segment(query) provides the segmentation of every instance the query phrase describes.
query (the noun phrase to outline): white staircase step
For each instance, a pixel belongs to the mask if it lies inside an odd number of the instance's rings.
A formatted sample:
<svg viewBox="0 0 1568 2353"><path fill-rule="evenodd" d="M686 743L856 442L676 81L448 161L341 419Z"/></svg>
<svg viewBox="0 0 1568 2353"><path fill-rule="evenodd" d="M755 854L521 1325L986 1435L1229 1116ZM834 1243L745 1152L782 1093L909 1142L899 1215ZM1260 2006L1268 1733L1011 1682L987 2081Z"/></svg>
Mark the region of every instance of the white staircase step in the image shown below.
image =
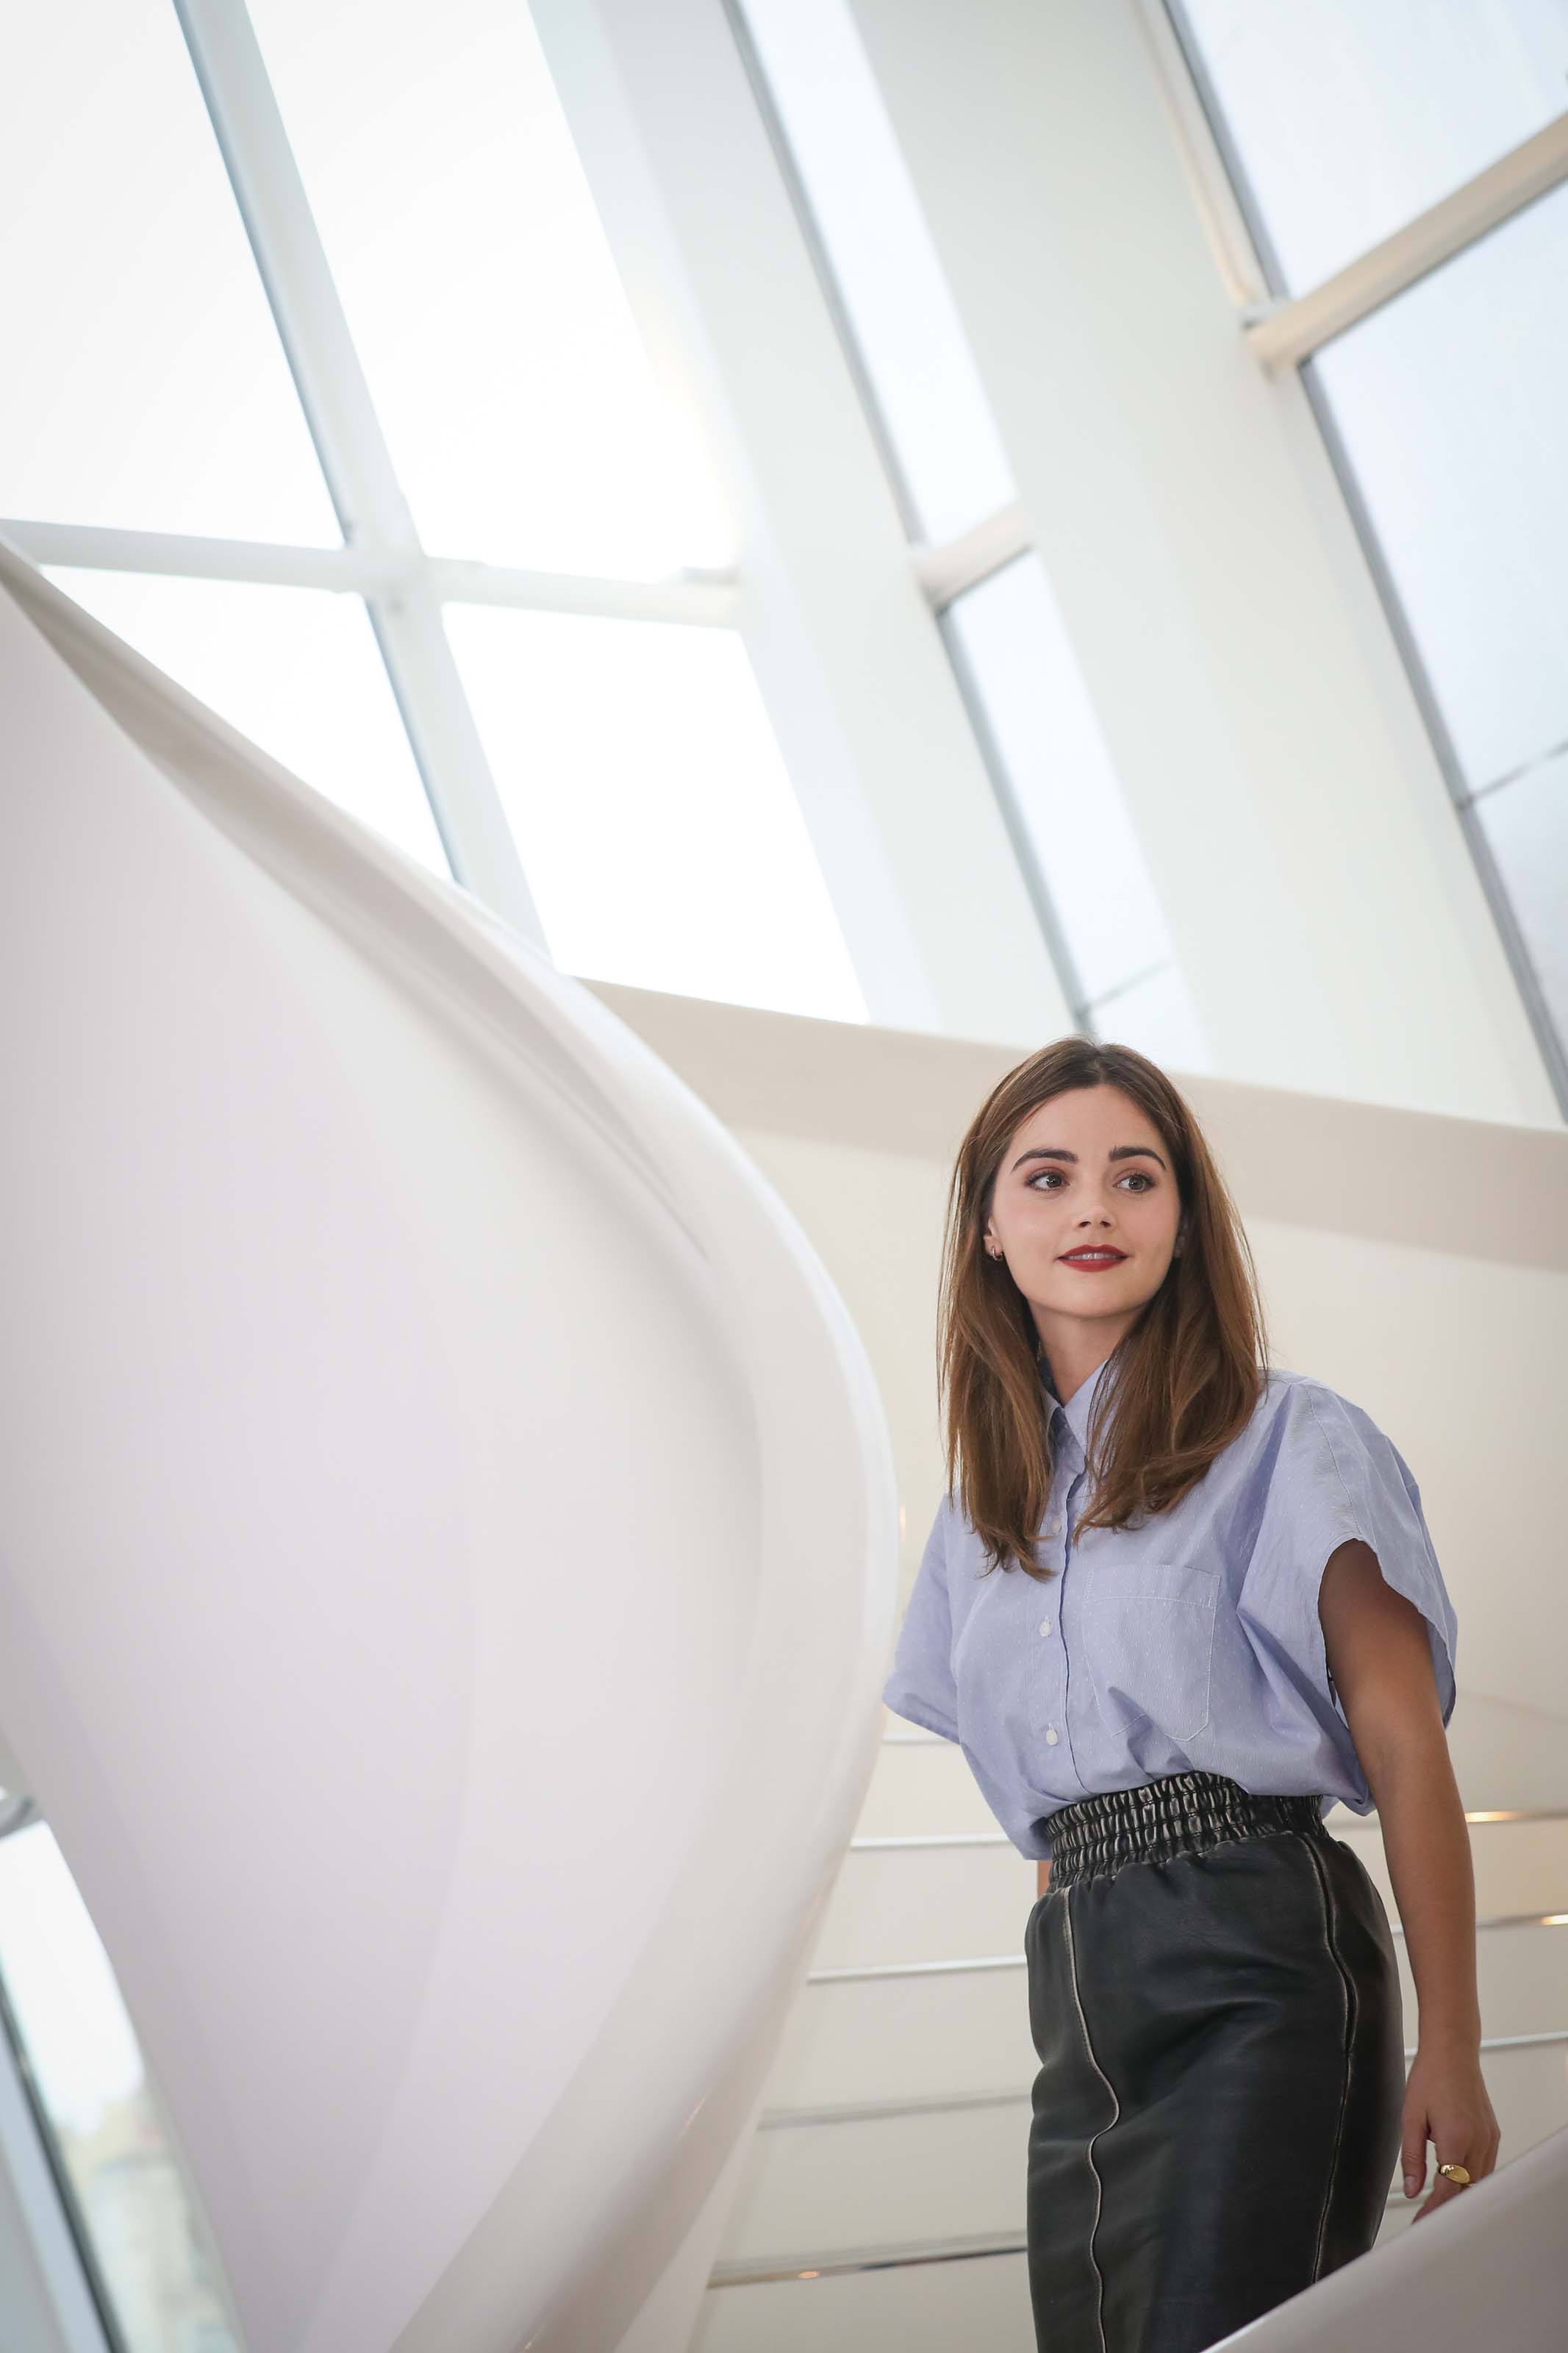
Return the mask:
<svg viewBox="0 0 1568 2353"><path fill-rule="evenodd" d="M1026 2097L988 2107L942 2110L757 2131L719 2251L720 2262L749 2261L804 2250L808 2256L858 2243L941 2241L1014 2229L1021 2224L1029 2112Z"/></svg>
<svg viewBox="0 0 1568 2353"><path fill-rule="evenodd" d="M1568 1925L1551 1927L1522 1925L1483 1929L1477 1938L1477 1973L1483 2035L1489 2038L1547 2031L1568 2026ZM1397 1943L1404 2000L1406 2044L1416 2042L1419 2029L1418 2007L1404 1938Z"/></svg>
<svg viewBox="0 0 1568 2353"><path fill-rule="evenodd" d="M1568 1911L1568 1812L1471 1823L1470 1841L1479 1917L1531 1912ZM1383 1841L1374 1817L1356 1825L1356 1818L1339 1812L1329 1827L1359 1857L1383 1894L1392 1920L1398 1918Z"/></svg>
<svg viewBox="0 0 1568 2353"><path fill-rule="evenodd" d="M810 1965L814 1968L868 1964L893 1958L910 1961L950 1957L955 1953L1021 1953L1025 1924L1037 1897L1036 1869L1009 1844L991 1845L853 1847L839 1869Z"/></svg>
<svg viewBox="0 0 1568 2353"><path fill-rule="evenodd" d="M910 1974L900 1974L909 1964L886 1954L889 1973L808 1980L791 2013L765 2096L767 2106L814 2106L956 2094L1028 2078L1037 2063L1028 2028L1026 1978L1018 1936L1008 1952L952 1957L995 1965L968 1968L922 1965ZM1486 1928L1478 1943L1478 1980L1487 2036L1551 2031L1568 2023L1568 1927L1521 1925ZM1420 2014L1404 1938L1397 1940L1406 2043L1417 2040Z"/></svg>
<svg viewBox="0 0 1568 2353"><path fill-rule="evenodd" d="M1031 2078L1017 2086L1012 2098L994 2097L986 2104L764 2126L755 2136L720 2249L720 2263L765 2268L791 2261L835 2260L848 2245L941 2242L1022 2229ZM1484 2051L1483 2070L1503 2136L1504 2161L1568 2124L1568 2041Z"/></svg>
<svg viewBox="0 0 1568 2353"><path fill-rule="evenodd" d="M1023 1929L1037 1895L1036 1868L997 1834L976 1831L892 1834L858 1832L839 1870L811 1964L816 1968L952 1957L954 1953L999 1954L1021 1950ZM1481 1918L1568 1912L1568 1817L1492 1824L1471 1830L1478 1911ZM1381 1892L1392 1923L1399 1918L1380 1835L1375 1826L1337 1839L1360 1859Z"/></svg>
<svg viewBox="0 0 1568 2353"><path fill-rule="evenodd" d="M958 1975L868 1980L807 1986L794 2007L768 2084L765 2104L768 2107L835 2105L848 2103L959 2094L1031 2080L1038 2063L1028 2030L1025 1975L1021 1968Z"/></svg>
<svg viewBox="0 0 1568 2353"><path fill-rule="evenodd" d="M889 1729L879 1751L858 1827L859 1834L875 1835L963 1831L995 1831L998 1826L980 1791L965 1757L957 1745L926 1735L889 1715L886 1719Z"/></svg>
<svg viewBox="0 0 1568 2353"><path fill-rule="evenodd" d="M950 2353L954 2345L983 2344L993 2353L1034 2353L1021 2237L1030 2092L1037 2064L1028 2031L1022 1933L1036 1895L1035 1868L999 1836L961 1751L891 1719L854 1844L842 1866L768 2088L732 2212L691 2353L829 2353L897 2345L900 2353ZM1503 2135L1503 2164L1568 2124L1568 1927L1531 1925L1568 1908L1568 1814L1548 1810L1558 1791L1533 1790L1542 1814L1471 1826L1479 1916L1479 1976L1487 2048L1482 2062ZM1363 1861L1398 1926L1378 1822L1336 1808L1326 1826ZM1407 2047L1416 2040L1419 2015L1403 1937L1397 1938ZM1415 2213L1394 2184L1382 2236L1410 2228Z"/></svg>
<svg viewBox="0 0 1568 2353"><path fill-rule="evenodd" d="M961 2348L984 2348L984 2353L1036 2353L1025 2258L1016 2253L934 2261L889 2269L878 2266L879 2250L866 2250L868 2264L812 2280L709 2289L689 2353L955 2353Z"/></svg>

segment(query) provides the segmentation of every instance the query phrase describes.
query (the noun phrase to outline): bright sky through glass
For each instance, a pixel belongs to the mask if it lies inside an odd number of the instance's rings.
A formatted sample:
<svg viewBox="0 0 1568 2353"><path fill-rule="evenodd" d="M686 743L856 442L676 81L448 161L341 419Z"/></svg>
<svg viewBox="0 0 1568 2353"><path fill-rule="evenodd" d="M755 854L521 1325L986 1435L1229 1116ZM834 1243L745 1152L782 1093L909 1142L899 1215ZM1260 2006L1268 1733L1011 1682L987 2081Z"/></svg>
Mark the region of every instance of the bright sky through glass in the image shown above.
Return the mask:
<svg viewBox="0 0 1568 2353"><path fill-rule="evenodd" d="M1480 790L1568 742L1568 192L1560 185L1322 349L1311 364L1328 396L1387 564L1469 785Z"/></svg>
<svg viewBox="0 0 1568 2353"><path fill-rule="evenodd" d="M447 880L449 869L361 599L316 590L48 567L52 577L73 597L159 668L317 790Z"/></svg>
<svg viewBox="0 0 1568 2353"><path fill-rule="evenodd" d="M0 304L6 353L0 377L0 515L326 545L338 542L336 522L170 0L47 0L47 5L5 7L0 91Z"/></svg>
<svg viewBox="0 0 1568 2353"><path fill-rule="evenodd" d="M955 536L1016 498L1013 478L957 310L875 77L846 0L742 0L748 23L903 478L916 506L922 536L935 543Z"/></svg>
<svg viewBox="0 0 1568 2353"><path fill-rule="evenodd" d="M1112 760L1040 558L1032 553L1010 564L954 602L946 617L969 676L984 702L994 740L1037 843L1080 978L1090 1001L1171 955L1171 944Z"/></svg>
<svg viewBox="0 0 1568 2353"><path fill-rule="evenodd" d="M1292 293L1317 285L1568 109L1568 0L1185 0L1185 9Z"/></svg>
<svg viewBox="0 0 1568 2353"><path fill-rule="evenodd" d="M730 630L451 606L447 629L555 961L565 971L637 986L842 1020L865 1021L868 1013L740 636Z"/></svg>
<svg viewBox="0 0 1568 2353"><path fill-rule="evenodd" d="M106 1954L52 1834L43 1823L35 1823L0 1841L0 1968L24 2034L45 2105L53 2120L87 2136L97 2128L107 2107L129 2095L142 2080L141 2055Z"/></svg>
<svg viewBox="0 0 1568 2353"><path fill-rule="evenodd" d="M689 419L678 415L657 386L523 0L252 0L251 15L384 428L423 539L432 552L537 568L643 578L733 560L733 538Z"/></svg>

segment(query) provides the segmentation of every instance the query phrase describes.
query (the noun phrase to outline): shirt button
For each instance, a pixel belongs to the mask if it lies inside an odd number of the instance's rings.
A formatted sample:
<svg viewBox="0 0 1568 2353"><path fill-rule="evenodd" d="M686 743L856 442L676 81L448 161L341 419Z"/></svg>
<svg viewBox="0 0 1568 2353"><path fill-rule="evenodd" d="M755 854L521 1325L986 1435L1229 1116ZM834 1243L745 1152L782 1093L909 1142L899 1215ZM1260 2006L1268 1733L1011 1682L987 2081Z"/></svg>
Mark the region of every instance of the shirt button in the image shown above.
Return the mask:
<svg viewBox="0 0 1568 2353"><path fill-rule="evenodd" d="M1053 1538L1059 1535L1062 1524L1059 1516L1056 1516L1047 1522L1045 1532L1047 1536Z"/></svg>
<svg viewBox="0 0 1568 2353"><path fill-rule="evenodd" d="M1058 1745L1058 1730L1054 1725L1047 1727L1046 1737L1047 1745Z"/></svg>
<svg viewBox="0 0 1568 2353"><path fill-rule="evenodd" d="M1038 1631L1042 1637L1050 1635L1053 1620L1047 1616L1040 1621Z"/></svg>

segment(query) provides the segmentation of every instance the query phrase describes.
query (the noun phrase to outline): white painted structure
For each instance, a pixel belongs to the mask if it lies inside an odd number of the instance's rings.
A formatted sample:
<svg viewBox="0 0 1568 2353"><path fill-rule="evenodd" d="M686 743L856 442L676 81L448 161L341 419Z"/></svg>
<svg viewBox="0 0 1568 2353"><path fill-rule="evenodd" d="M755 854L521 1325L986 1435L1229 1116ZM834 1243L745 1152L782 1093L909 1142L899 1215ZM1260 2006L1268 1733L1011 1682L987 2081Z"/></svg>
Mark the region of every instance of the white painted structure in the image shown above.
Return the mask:
<svg viewBox="0 0 1568 2353"><path fill-rule="evenodd" d="M5 1360L11 1478L0 1586L0 1715L107 1941L226 2261L248 2353L818 2353L894 2340L921 2353L982 2330L999 2353L1026 2353L1020 2149L1031 2073L1017 1936L1034 1877L997 1832L950 1746L894 1725L871 1760L894 1559L911 1568L935 1486L927 1298L908 1271L931 1264L950 1154L1010 1049L837 1025L573 981L237 740L19 564L0 608L18 853L6 871ZM1503 2168L1474 2203L1266 2324L1282 2348L1342 2335L1348 2297L1389 2344L1456 2348L1474 2338L1457 2289L1438 2330L1425 2303L1454 2266L1466 2297L1525 2269L1513 2342L1545 2350L1562 2295L1538 2213L1562 2196L1567 1845L1552 1531L1563 1137L1201 1079L1187 1082L1249 1221L1280 1360L1363 1398L1421 1461L1425 1498L1466 1632L1453 1745L1474 1819L1487 2080L1504 2129ZM38 2256L70 2283L70 2249L48 2250L48 2185L20 2164L28 2120L4 2109L1 2137ZM1394 1904L1374 1823L1337 1818ZM58 2343L96 2349L94 2321L62 2311Z"/></svg>
<svg viewBox="0 0 1568 2353"><path fill-rule="evenodd" d="M178 0L178 11L345 540L341 547L296 547L13 512L5 533L40 563L187 579L332 587L366 603L454 871L524 933L536 929L538 879L522 871L440 626L453 602L734 628L743 638L869 1018L882 1025L1023 1044L1080 1018L944 648L940 611L1027 548L1043 565L1211 1051L1206 1067L1234 1079L1496 1120L1562 1123L1562 1056L1463 796L1431 734L1298 364L1335 332L1563 183L1568 128L1548 125L1307 295L1273 302L1163 1L852 0L854 18L1019 492L950 543L911 545L836 305L822 282L736 38L744 0L533 0L530 12L655 377L702 444L734 523L734 569L649 581L531 570L418 542L241 0ZM1137 1003L1114 995L1095 1011L1098 1033L1131 1035ZM1047 892L1068 887L1047 854Z"/></svg>
<svg viewBox="0 0 1568 2353"><path fill-rule="evenodd" d="M889 1436L868 1358L840 1295L780 1198L700 1100L589 991L245 744L11 555L0 553L7 855L3 870L5 1492L0 1535L0 1719L100 1930L221 2249L247 2353L675 2352L686 2344L724 2212L726 2163L749 2119L870 1772L896 1588L897 1508Z"/></svg>

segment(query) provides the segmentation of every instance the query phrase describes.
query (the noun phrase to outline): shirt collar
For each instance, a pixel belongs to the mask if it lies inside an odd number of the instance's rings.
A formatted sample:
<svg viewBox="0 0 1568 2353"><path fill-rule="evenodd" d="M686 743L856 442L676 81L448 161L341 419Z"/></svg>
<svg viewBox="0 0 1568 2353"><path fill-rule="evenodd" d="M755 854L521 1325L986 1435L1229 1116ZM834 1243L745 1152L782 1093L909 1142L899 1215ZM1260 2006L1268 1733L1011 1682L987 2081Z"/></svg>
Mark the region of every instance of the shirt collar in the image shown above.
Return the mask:
<svg viewBox="0 0 1568 2353"><path fill-rule="evenodd" d="M1063 1416L1081 1452L1087 1456L1086 1437L1090 1413L1102 1381L1106 1377L1111 1359L1109 1355L1094 1373L1082 1381L1071 1398L1064 1403L1057 1398L1043 1372L1041 1376L1043 1392L1048 1402L1048 1416L1053 1424L1058 1412Z"/></svg>

